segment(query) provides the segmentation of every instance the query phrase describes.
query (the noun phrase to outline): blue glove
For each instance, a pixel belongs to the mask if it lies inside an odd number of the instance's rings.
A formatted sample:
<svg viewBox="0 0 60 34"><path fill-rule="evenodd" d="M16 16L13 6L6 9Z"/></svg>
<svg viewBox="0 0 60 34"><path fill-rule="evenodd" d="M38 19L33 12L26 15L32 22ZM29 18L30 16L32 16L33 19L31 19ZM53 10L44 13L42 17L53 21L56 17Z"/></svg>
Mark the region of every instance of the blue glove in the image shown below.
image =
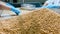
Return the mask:
<svg viewBox="0 0 60 34"><path fill-rule="evenodd" d="M6 3L6 6L14 8L16 7L13 6L8 3Z"/></svg>
<svg viewBox="0 0 60 34"><path fill-rule="evenodd" d="M41 8L48 8L46 6L42 6Z"/></svg>
<svg viewBox="0 0 60 34"><path fill-rule="evenodd" d="M11 11L15 12L17 16L18 14L19 16L20 11L19 10L15 8L11 8Z"/></svg>
<svg viewBox="0 0 60 34"><path fill-rule="evenodd" d="M55 5L50 4L46 6L42 6L42 8L60 8L60 6L56 5Z"/></svg>
<svg viewBox="0 0 60 34"><path fill-rule="evenodd" d="M60 6L58 5L57 5L50 4L45 7L49 8L60 8Z"/></svg>
<svg viewBox="0 0 60 34"><path fill-rule="evenodd" d="M48 8L60 8L60 6L50 5L48 6L46 7Z"/></svg>
<svg viewBox="0 0 60 34"><path fill-rule="evenodd" d="M21 11L8 3L6 3L6 7L7 6L11 8L11 11L15 12L17 16L18 15L19 15L20 12Z"/></svg>

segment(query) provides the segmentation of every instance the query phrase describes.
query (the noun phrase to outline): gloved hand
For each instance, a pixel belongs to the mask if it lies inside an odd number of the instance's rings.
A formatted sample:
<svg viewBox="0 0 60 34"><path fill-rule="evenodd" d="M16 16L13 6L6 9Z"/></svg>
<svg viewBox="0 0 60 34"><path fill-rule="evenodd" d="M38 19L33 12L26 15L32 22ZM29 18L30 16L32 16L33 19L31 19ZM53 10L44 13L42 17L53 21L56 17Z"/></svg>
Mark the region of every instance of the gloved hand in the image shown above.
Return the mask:
<svg viewBox="0 0 60 34"><path fill-rule="evenodd" d="M16 15L19 15L20 12L21 11L8 3L6 3L6 6L10 7L10 10L16 13Z"/></svg>
<svg viewBox="0 0 60 34"><path fill-rule="evenodd" d="M56 5L55 5L50 4L46 6L42 6L42 8L60 8L60 6Z"/></svg>
<svg viewBox="0 0 60 34"><path fill-rule="evenodd" d="M19 15L20 12L21 11L16 8L11 8L11 11L15 12L17 16L18 15Z"/></svg>
<svg viewBox="0 0 60 34"><path fill-rule="evenodd" d="M48 5L47 8L60 8L60 6L54 5Z"/></svg>

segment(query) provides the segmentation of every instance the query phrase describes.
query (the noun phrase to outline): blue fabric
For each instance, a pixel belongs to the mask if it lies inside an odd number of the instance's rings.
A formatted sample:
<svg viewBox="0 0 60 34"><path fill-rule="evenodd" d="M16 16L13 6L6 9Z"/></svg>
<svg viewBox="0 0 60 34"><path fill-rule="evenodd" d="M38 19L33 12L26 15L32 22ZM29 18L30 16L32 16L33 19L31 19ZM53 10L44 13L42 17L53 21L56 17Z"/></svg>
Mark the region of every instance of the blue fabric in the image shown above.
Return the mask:
<svg viewBox="0 0 60 34"><path fill-rule="evenodd" d="M54 5L48 5L45 7L50 8L60 8L60 6Z"/></svg>
<svg viewBox="0 0 60 34"><path fill-rule="evenodd" d="M44 8L60 8L60 0L48 0L45 2L49 4L46 6L41 6Z"/></svg>
<svg viewBox="0 0 60 34"><path fill-rule="evenodd" d="M49 4L47 5L51 4L60 6L60 0L48 0L45 2Z"/></svg>
<svg viewBox="0 0 60 34"><path fill-rule="evenodd" d="M6 7L7 6L11 8L11 11L15 12L17 16L18 15L19 15L20 12L21 11L8 3L6 3Z"/></svg>
<svg viewBox="0 0 60 34"><path fill-rule="evenodd" d="M14 8L16 7L13 6L8 3L6 3L6 6Z"/></svg>
<svg viewBox="0 0 60 34"><path fill-rule="evenodd" d="M11 8L11 11L15 12L17 16L18 14L19 16L20 11L19 10L15 8Z"/></svg>
<svg viewBox="0 0 60 34"><path fill-rule="evenodd" d="M50 4L46 6L42 6L42 8L60 8L60 6Z"/></svg>

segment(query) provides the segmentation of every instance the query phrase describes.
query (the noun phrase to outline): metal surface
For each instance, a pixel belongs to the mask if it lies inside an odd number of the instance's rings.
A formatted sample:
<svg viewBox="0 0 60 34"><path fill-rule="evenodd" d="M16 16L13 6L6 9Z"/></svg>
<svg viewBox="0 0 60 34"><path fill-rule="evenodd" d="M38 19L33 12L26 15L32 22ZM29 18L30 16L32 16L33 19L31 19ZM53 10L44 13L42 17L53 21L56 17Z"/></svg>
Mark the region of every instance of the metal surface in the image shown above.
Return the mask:
<svg viewBox="0 0 60 34"><path fill-rule="evenodd" d="M0 9L0 18L2 13L3 13L3 9Z"/></svg>
<svg viewBox="0 0 60 34"><path fill-rule="evenodd" d="M55 11L55 12L60 14L60 8L52 8L51 10Z"/></svg>

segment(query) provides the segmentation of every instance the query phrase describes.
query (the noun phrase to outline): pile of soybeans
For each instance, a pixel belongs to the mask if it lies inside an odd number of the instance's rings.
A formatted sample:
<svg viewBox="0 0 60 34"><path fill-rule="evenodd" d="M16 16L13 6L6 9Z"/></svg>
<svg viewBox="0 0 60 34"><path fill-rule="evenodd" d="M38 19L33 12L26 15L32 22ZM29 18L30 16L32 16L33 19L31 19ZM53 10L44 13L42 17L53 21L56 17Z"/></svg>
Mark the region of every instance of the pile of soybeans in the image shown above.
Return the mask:
<svg viewBox="0 0 60 34"><path fill-rule="evenodd" d="M43 8L45 9L35 10L32 12L28 14L23 15L10 18L11 19L0 20L0 34L60 34L60 14L57 13L49 9Z"/></svg>

